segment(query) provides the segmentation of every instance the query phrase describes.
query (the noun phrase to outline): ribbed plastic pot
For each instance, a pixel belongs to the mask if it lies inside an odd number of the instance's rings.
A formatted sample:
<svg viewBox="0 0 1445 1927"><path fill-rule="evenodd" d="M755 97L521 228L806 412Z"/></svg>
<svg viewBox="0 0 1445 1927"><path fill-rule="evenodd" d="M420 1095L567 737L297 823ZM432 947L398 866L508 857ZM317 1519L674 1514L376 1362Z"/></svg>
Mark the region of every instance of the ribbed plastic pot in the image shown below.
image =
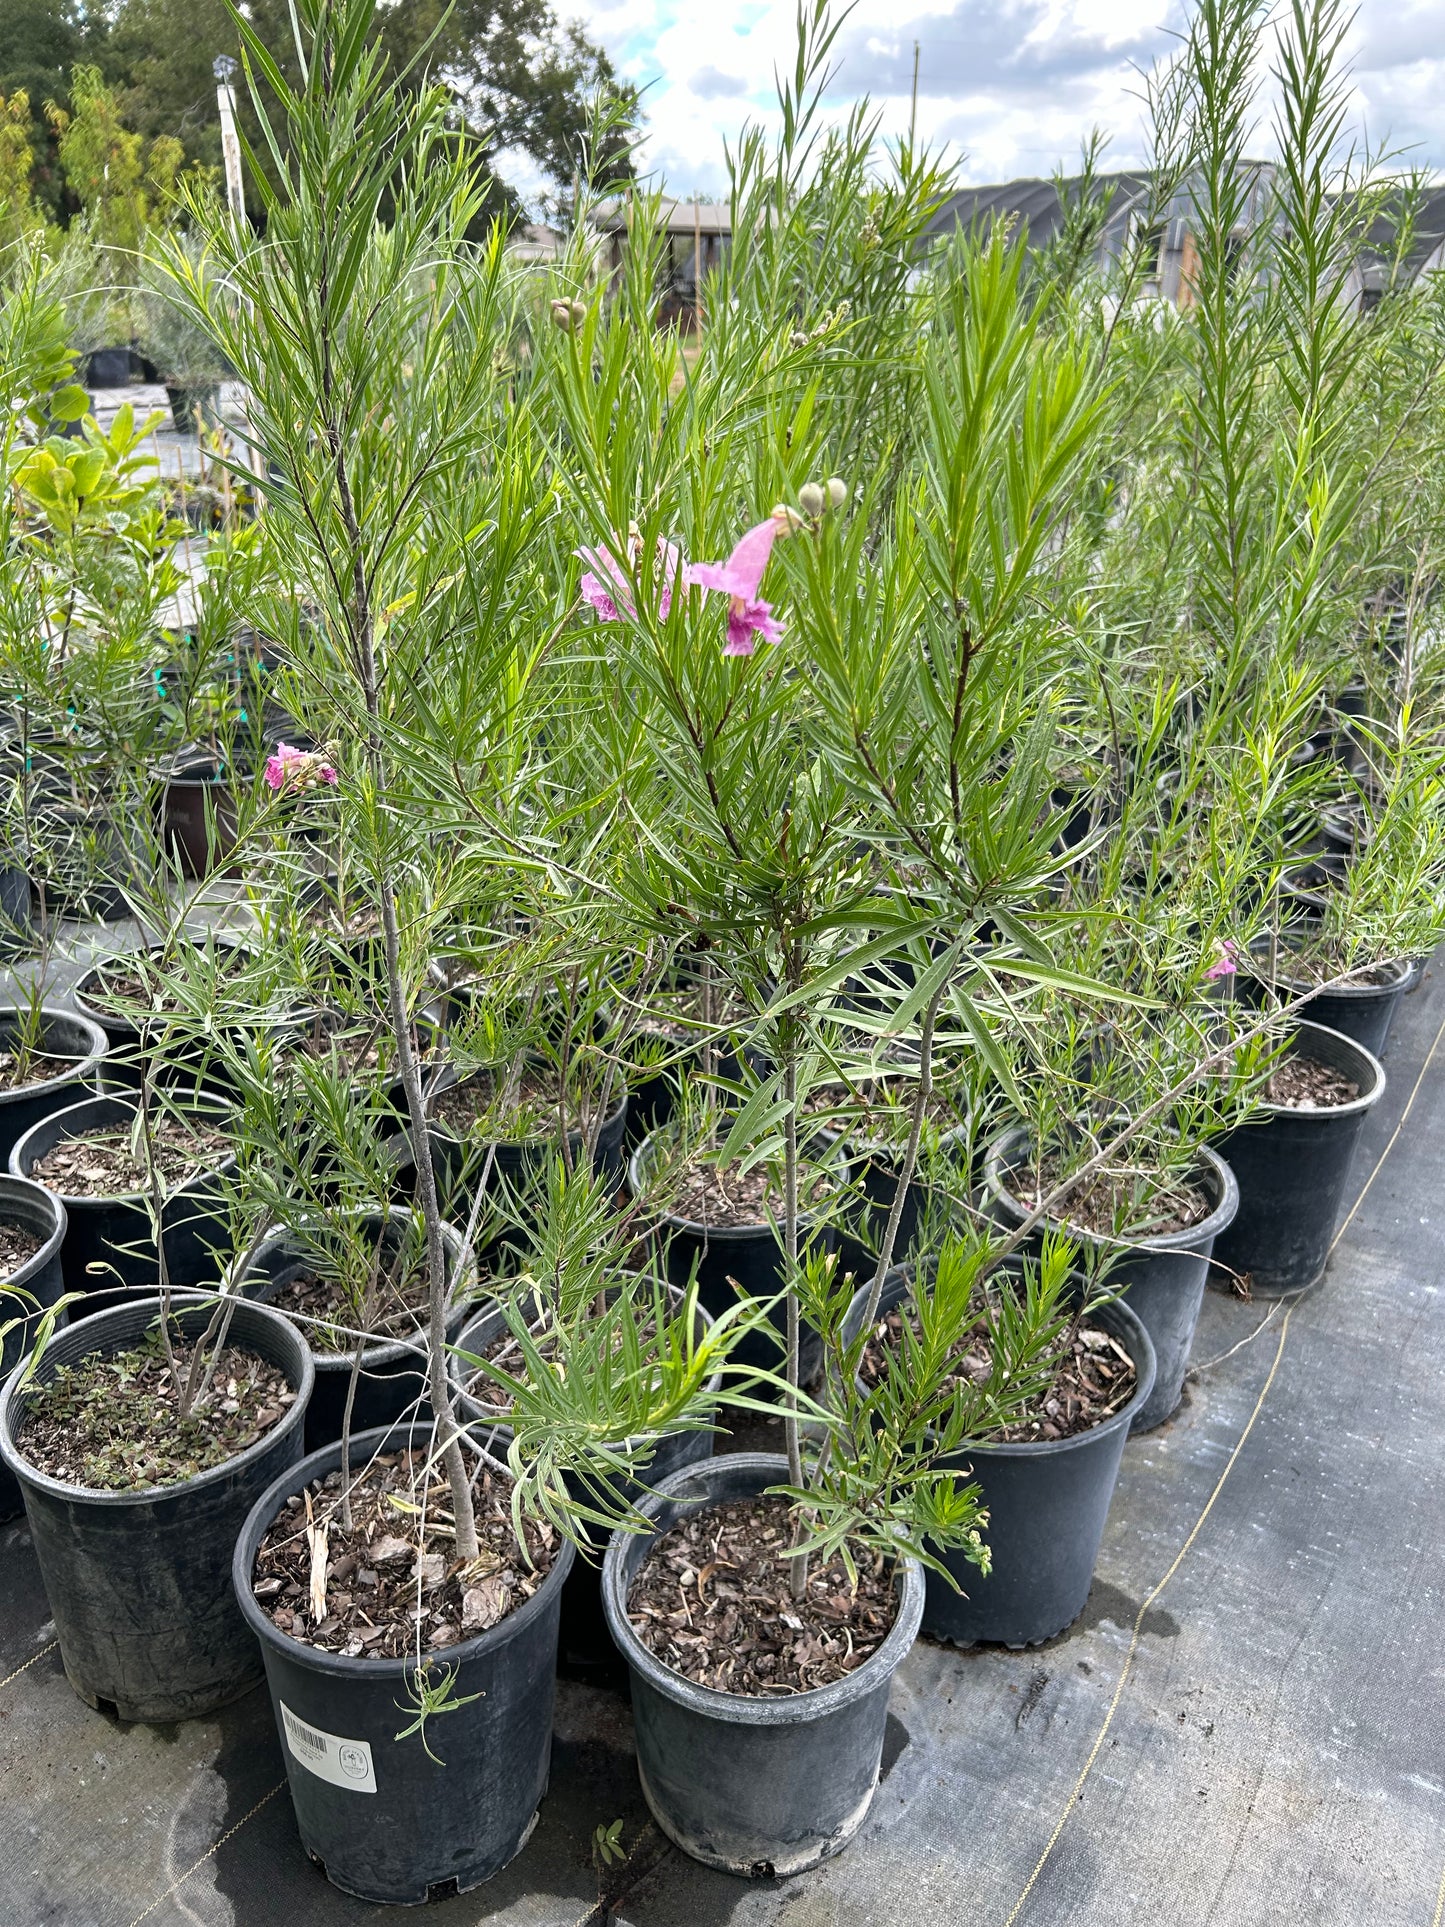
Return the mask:
<svg viewBox="0 0 1445 1927"><path fill-rule="evenodd" d="M1261 1121L1247 1123L1228 1133L1216 1147L1235 1173L1241 1206L1232 1225L1215 1240L1214 1263L1236 1277L1248 1277L1252 1297L1279 1297L1309 1288L1323 1275L1365 1115L1383 1094L1387 1078L1378 1058L1353 1039L1313 1022L1299 1023L1290 1047L1335 1068L1359 1087L1360 1095L1348 1104L1314 1112L1268 1105Z"/></svg>
<svg viewBox="0 0 1445 1927"><path fill-rule="evenodd" d="M10 955L28 948L33 938L34 919L31 884L28 870L20 863L11 859L0 858L0 954Z"/></svg>
<svg viewBox="0 0 1445 1927"><path fill-rule="evenodd" d="M309 1358L292 1325L265 1307L237 1302L232 1317L229 1342L247 1347L281 1369L297 1395L291 1409L264 1437L225 1464L175 1485L134 1492L98 1491L61 1483L34 1467L24 1456L23 1425L36 1380L11 1380L0 1399L0 1455L22 1486L31 1535L55 1623L67 1677L78 1695L92 1706L110 1705L122 1720L154 1724L203 1717L248 1691L261 1676L260 1655L237 1606L231 1584L232 1559L238 1534L261 1493L301 1457L304 1416L313 1381ZM41 1357L35 1379L48 1383L58 1368L97 1354L110 1357L139 1343L160 1312L159 1298L99 1312L54 1334ZM173 1303L173 1315L189 1338L205 1331L215 1303L189 1296Z"/></svg>
<svg viewBox="0 0 1445 1927"><path fill-rule="evenodd" d="M430 1423L433 1414L427 1394L427 1363L420 1333L415 1340L396 1340L370 1345L363 1353L352 1413L352 1433L409 1422ZM296 1326L309 1351L315 1382L306 1419L305 1450L310 1454L340 1440L354 1353L334 1354L313 1348L306 1327ZM314 1256L290 1231L278 1230L264 1241L233 1286L242 1296L257 1302L268 1303L280 1289L314 1262ZM457 1339L475 1303L475 1293L464 1288L447 1320L448 1341ZM450 1281L455 1291L463 1240L452 1225L442 1225ZM400 1206L390 1213L396 1223L405 1223L412 1215ZM380 1214L365 1214L380 1228Z"/></svg>
<svg viewBox="0 0 1445 1927"><path fill-rule="evenodd" d="M61 1258L66 1291L85 1293L91 1301L87 1313L134 1292L155 1292L157 1256L145 1199L139 1191L111 1198L61 1196L69 1222ZM164 1203L162 1221L169 1278L173 1287L214 1283L219 1273L212 1247L222 1248L229 1234L216 1179L235 1164L230 1154L211 1171L204 1171L174 1190ZM136 1111L131 1099L117 1095L102 1095L84 1100L39 1121L13 1146L8 1165L13 1174L29 1178L34 1165L56 1144L92 1129L129 1125ZM224 1105L214 1099L216 1111L224 1115Z"/></svg>
<svg viewBox="0 0 1445 1927"><path fill-rule="evenodd" d="M484 1634L444 1649L436 1660L454 1673L452 1710L427 1725L431 1758L419 1733L398 1739L415 1686L412 1661L351 1659L321 1651L280 1631L253 1598L251 1582L258 1545L286 1500L339 1467L339 1445L311 1455L277 1479L255 1504L234 1548L233 1585L247 1623L259 1640L301 1842L335 1887L376 1903L412 1904L471 1889L493 1876L519 1853L532 1831L549 1776L559 1607L573 1552L563 1541L550 1572L533 1597ZM364 1434L352 1442L355 1455L431 1445L432 1428L406 1426Z"/></svg>
<svg viewBox="0 0 1445 1927"><path fill-rule="evenodd" d="M1299 1007L1308 1020L1353 1039L1377 1057L1384 1051L1400 1002L1410 986L1413 967L1409 960L1396 960L1382 967L1391 973L1384 984L1360 983L1312 992L1308 982L1288 975L1288 951L1281 951L1272 983L1276 991ZM1264 984L1268 981L1267 942L1252 946L1253 967L1250 976L1243 977L1241 986L1254 1003L1261 1001Z"/></svg>
<svg viewBox="0 0 1445 1927"><path fill-rule="evenodd" d="M1141 1322L1123 1302L1102 1304L1090 1317L1118 1338L1135 1364L1136 1386L1132 1399L1100 1425L1068 1439L974 1444L939 1461L940 1467L978 1484L990 1519L983 1533L992 1555L992 1570L987 1578L958 1551L940 1549L939 1557L958 1582L958 1591L936 1573L927 1573L923 1631L956 1644L999 1643L1018 1649L1050 1638L1069 1627L1085 1607L1128 1433L1151 1395L1155 1373L1154 1349ZM908 1297L907 1279L890 1279L880 1300L880 1315ZM860 1292L850 1308L847 1330L856 1334L867 1294Z"/></svg>
<svg viewBox="0 0 1445 1927"><path fill-rule="evenodd" d="M707 1226L664 1211L655 1219L654 1236L667 1280L685 1290L696 1272L700 1302L713 1317L720 1317L738 1303L738 1297L772 1300L780 1290L783 1256L780 1241L770 1225ZM769 1322L742 1337L729 1353L735 1363L750 1368L779 1371L785 1366L784 1308L779 1303ZM645 1201L664 1133L654 1133L634 1151L627 1173L633 1197ZM817 1375L822 1363L822 1339L805 1321L801 1331L799 1382L806 1385ZM836 1242L832 1224L817 1227L816 1217L805 1213L799 1219L800 1249L811 1243L831 1252Z"/></svg>
<svg viewBox="0 0 1445 1927"><path fill-rule="evenodd" d="M4 1382L33 1346L42 1314L59 1300L64 1290L60 1256L66 1230L66 1214L60 1199L30 1180L7 1174L0 1177L0 1222L17 1225L42 1241L40 1248L0 1284L0 1327L13 1326L0 1337L0 1385ZM19 1485L7 1467L0 1463L0 1524L20 1514L24 1500ZM66 1322L66 1312L59 1313L60 1323Z"/></svg>
<svg viewBox="0 0 1445 1927"><path fill-rule="evenodd" d="M1047 1221L1097 1258L1110 1260L1104 1280L1106 1290L1122 1294L1148 1334L1157 1360L1153 1390L1132 1421L1131 1432L1147 1431L1165 1422L1178 1408L1216 1237L1233 1221L1239 1207L1239 1191L1228 1165L1211 1149L1200 1147L1193 1176L1207 1194L1211 1207L1208 1217L1187 1229L1143 1240L1119 1241L1101 1237L1055 1219ZM1017 1129L994 1141L985 1155L984 1184L989 1210L1009 1228L1022 1223L1029 1211L1010 1188L1011 1175L1026 1159L1030 1142L1027 1129Z"/></svg>
<svg viewBox="0 0 1445 1927"><path fill-rule="evenodd" d="M619 1660L602 1611L600 1565L588 1556L577 1557L564 1587L561 1615L560 1653L568 1665L583 1671L615 1668ZM636 1504L663 1480L712 1456L715 1437L710 1429L676 1431L659 1440L639 1480L614 1479L613 1488L623 1503ZM505 1314L495 1303L468 1321L456 1342L460 1351L479 1354L506 1329ZM461 1390L457 1400L458 1417L468 1425L480 1425L507 1417ZM720 1390L722 1375L720 1369L707 1386L714 1396ZM712 1323L709 1314L698 1305L698 1317L706 1327ZM459 1381L465 1370L456 1360Z"/></svg>
<svg viewBox="0 0 1445 1927"><path fill-rule="evenodd" d="M7 1162L16 1144L34 1124L99 1089L101 1065L108 1047L105 1032L86 1016L46 1005L41 1012L43 1048L49 1054L72 1060L65 1070L19 1089L0 1092L0 1151ZM0 1048L7 1048L21 1017L14 1005L0 1006Z"/></svg>
<svg viewBox="0 0 1445 1927"><path fill-rule="evenodd" d="M742 1697L695 1685L660 1663L636 1635L626 1611L630 1587L654 1540L684 1516L787 1483L787 1460L775 1455L730 1453L665 1479L639 1509L655 1523L653 1532L614 1534L603 1567L603 1602L611 1634L629 1667L639 1776L648 1805L661 1831L692 1858L731 1873L766 1879L801 1873L844 1848L865 1821L878 1780L892 1677L914 1643L924 1609L922 1569L910 1561L900 1570L898 1618L881 1647L844 1679L813 1690L777 1698Z"/></svg>

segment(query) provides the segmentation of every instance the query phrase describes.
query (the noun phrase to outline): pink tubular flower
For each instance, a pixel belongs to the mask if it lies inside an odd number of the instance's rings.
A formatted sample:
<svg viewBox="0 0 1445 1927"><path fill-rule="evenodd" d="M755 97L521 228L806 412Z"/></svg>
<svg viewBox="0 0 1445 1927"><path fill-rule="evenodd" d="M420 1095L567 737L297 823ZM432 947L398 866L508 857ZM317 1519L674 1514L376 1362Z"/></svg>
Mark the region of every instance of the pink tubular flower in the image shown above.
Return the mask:
<svg viewBox="0 0 1445 1927"><path fill-rule="evenodd" d="M627 570L607 548L581 549L574 552L588 568L579 579L579 594L603 621L613 622L636 616L632 579ZM670 611L673 588L682 569L681 553L677 546L658 538L654 564L661 583L659 614L665 620ZM627 549L634 570L642 554L642 539L635 523L629 531Z"/></svg>
<svg viewBox="0 0 1445 1927"><path fill-rule="evenodd" d="M771 605L759 599L759 589L776 537L791 527L785 512L775 512L767 520L749 529L741 538L725 563L706 563L693 566L686 572L689 583L730 596L725 654L736 656L752 655L758 634L769 643L781 640L783 626L773 618Z"/></svg>
<svg viewBox="0 0 1445 1927"><path fill-rule="evenodd" d="M273 792L298 791L321 786L336 786L340 780L337 770L320 752L302 750L278 740L275 751L265 764L264 781Z"/></svg>
<svg viewBox="0 0 1445 1927"><path fill-rule="evenodd" d="M1236 974L1239 954L1236 944L1231 940L1226 939L1218 943L1216 960L1204 973L1206 981L1218 981Z"/></svg>

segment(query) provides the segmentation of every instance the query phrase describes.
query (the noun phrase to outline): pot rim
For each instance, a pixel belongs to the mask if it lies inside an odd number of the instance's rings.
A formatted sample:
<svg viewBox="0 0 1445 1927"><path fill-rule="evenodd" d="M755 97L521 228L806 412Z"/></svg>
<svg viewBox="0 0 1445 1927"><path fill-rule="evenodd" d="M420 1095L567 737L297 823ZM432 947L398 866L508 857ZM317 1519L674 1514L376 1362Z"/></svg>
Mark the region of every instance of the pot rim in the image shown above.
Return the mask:
<svg viewBox="0 0 1445 1927"><path fill-rule="evenodd" d="M16 1142L10 1153L9 1170L11 1175L30 1178L30 1172L16 1169L20 1155L37 1133L93 1104L116 1104L132 1110L123 1092L111 1090L94 1093L77 1103L52 1112L32 1125ZM204 1168L172 1189L167 1196L166 1203L178 1198L195 1198L201 1185L220 1175L228 1173L236 1164L236 1154L230 1151L216 1163ZM117 1203L145 1205L147 1193L138 1190L123 1192L82 1195L54 1192L67 1209ZM233 1100L214 1090L204 1089L197 1094L202 1100L195 1109L210 1108L220 1115L227 1115L236 1108Z"/></svg>
<svg viewBox="0 0 1445 1927"><path fill-rule="evenodd" d="M648 1536L614 1530L603 1560L601 1588L604 1613L610 1634L629 1667L643 1675L652 1688L695 1714L723 1723L760 1727L801 1725L828 1716L885 1685L914 1644L923 1615L925 1587L922 1566L911 1557L901 1560L898 1609L893 1625L879 1648L843 1679L777 1699L754 1698L696 1685L667 1668L638 1638L627 1615L622 1566L631 1542ZM767 1473L762 1487L787 1481L789 1467L783 1454L735 1453L720 1455L670 1474L635 1502L638 1512L651 1519L690 1482L725 1467ZM706 1510L710 1501L704 1500L692 1510Z"/></svg>
<svg viewBox="0 0 1445 1927"><path fill-rule="evenodd" d="M13 1194L8 1187L20 1187L51 1211L55 1220L53 1229L40 1248L16 1271L0 1280L0 1302L8 1295L22 1290L59 1252L68 1230L68 1216L62 1198L34 1180L8 1171L0 1173L0 1222L14 1222L6 1218L6 1206Z"/></svg>
<svg viewBox="0 0 1445 1927"><path fill-rule="evenodd" d="M1195 1169L1212 1182L1219 1198L1206 1218L1179 1231L1139 1239L1095 1233L1051 1214L1041 1221L1041 1227L1059 1231L1075 1242L1092 1248L1169 1253L1188 1253L1207 1239L1212 1240L1232 1223L1239 1209L1238 1184L1227 1162L1209 1146L1201 1143L1195 1150ZM1003 1164L1009 1149L1029 1135L1027 1126L1015 1126L992 1140L985 1153L984 1182L994 1197L1016 1208L1022 1218L1030 1212L1006 1186L1004 1176L1012 1176L1015 1166Z"/></svg>
<svg viewBox="0 0 1445 1927"><path fill-rule="evenodd" d="M26 1459L11 1437L11 1415L26 1393L15 1372L0 1391L0 1459L23 1486L31 1486L53 1499L113 1510L138 1504L153 1505L175 1497L194 1494L230 1478L263 1456L290 1430L301 1427L313 1388L315 1372L304 1345L297 1345L300 1367L292 1405L281 1419L252 1444L218 1465L180 1481L121 1492L92 1488L53 1478ZM163 1303L159 1296L101 1309L54 1332L46 1347L80 1332L92 1335L103 1322L132 1317L137 1310L159 1314ZM171 1297L172 1316L209 1313L219 1293L177 1290ZM296 1341L295 1327L269 1307L237 1299L237 1309L264 1315L264 1322L281 1327L288 1342ZM232 1330L231 1343L239 1342Z"/></svg>
<svg viewBox="0 0 1445 1927"><path fill-rule="evenodd" d="M1146 1327L1121 1295L1104 1300L1091 1314L1104 1322L1115 1316L1121 1318L1135 1347L1130 1349L1136 1372L1136 1390L1127 1403L1098 1424L1062 1439L965 1442L939 1462L942 1469L961 1470L960 1462L976 1458L1043 1458L1065 1454L1108 1436L1121 1427L1127 1430L1153 1391L1157 1370L1157 1355ZM898 1296L911 1296L912 1280L905 1272L891 1273L880 1298L880 1313L891 1290ZM866 1301L866 1291L861 1289L850 1304L848 1317ZM1146 1371L1141 1371L1135 1348L1141 1346Z"/></svg>
<svg viewBox="0 0 1445 1927"><path fill-rule="evenodd" d="M278 1226L255 1248L245 1273L238 1275L239 1253L223 1275L222 1288L250 1302L270 1305L268 1300L246 1296L239 1288L266 1256L288 1243L299 1242L297 1233L290 1227ZM386 1339L362 1351L361 1371L398 1361L409 1354L423 1360L427 1355L424 1333L419 1332L416 1338ZM312 1343L305 1329L278 1311L297 1333L317 1372L351 1370L354 1354L319 1351ZM413 1214L403 1205L391 1204L384 1212L363 1207L346 1208L353 1216L411 1220ZM454 1262L462 1248L462 1237L453 1224L442 1221L443 1242ZM466 1296L452 1306L445 1323L459 1327L477 1301ZM474 1280L480 1276L474 1254L470 1262ZM460 1277L454 1281L454 1290L465 1282Z"/></svg>
<svg viewBox="0 0 1445 1927"><path fill-rule="evenodd" d="M1289 1041L1290 1052L1294 1055L1304 1033L1313 1033L1344 1047L1347 1055L1353 1053L1374 1080L1370 1089L1346 1103L1313 1110L1261 1101L1269 1119L1300 1118L1312 1121L1323 1119L1352 1118L1370 1109L1383 1095L1387 1086L1387 1074L1381 1061L1366 1047L1344 1033L1302 1018L1297 1023ZM1246 1119L1242 1128L1249 1128Z"/></svg>
<svg viewBox="0 0 1445 1927"><path fill-rule="evenodd" d="M1392 996L1403 989L1412 972L1412 960L1405 958L1389 958L1376 965L1362 965L1357 968L1390 968L1397 975L1387 984L1337 983L1329 985L1313 985L1306 980L1287 976L1277 968L1272 979L1251 968L1249 975L1263 986L1304 993L1304 1001L1308 1003L1320 997L1335 997L1376 1000ZM1268 939L1258 939L1250 947L1250 959L1264 961L1259 955L1262 945L1267 953ZM1278 955L1280 960L1292 947L1282 943Z"/></svg>
<svg viewBox="0 0 1445 1927"><path fill-rule="evenodd" d="M86 1035L88 1047L85 1056L68 1061L66 1069L15 1089L0 1091L0 1108L27 1100L37 1093L83 1079L97 1068L109 1049L109 1038L101 1025L87 1011L43 1003L39 1013L46 1026L57 1020L78 1026ZM20 1017L19 1007L11 1001L0 1005L0 1024L10 1015Z"/></svg>
<svg viewBox="0 0 1445 1927"><path fill-rule="evenodd" d="M415 1677L414 1658L369 1660L326 1652L278 1628L255 1599L249 1582L261 1539L287 1499L333 1468L324 1461L340 1462L340 1444L338 1440L303 1457L280 1474L254 1503L238 1536L232 1558L232 1587L244 1619L261 1644L291 1662L332 1678L401 1683ZM473 1637L423 1656L446 1666L459 1665L508 1643L549 1607L551 1593L559 1588L569 1574L576 1553L572 1541L561 1535L551 1569L532 1597L496 1625ZM424 1441L432 1436L434 1424L403 1423L373 1428L353 1436L351 1445L354 1464L360 1452L396 1440L411 1450L419 1433ZM494 1431L510 1435L510 1428L499 1424Z"/></svg>
<svg viewBox="0 0 1445 1927"><path fill-rule="evenodd" d="M680 1230L696 1235L711 1243L753 1241L763 1234L774 1236L773 1227L766 1220L748 1225L707 1225L670 1211L657 1211L653 1218L654 1229ZM648 1133L634 1149L627 1162L627 1184L632 1196L640 1202L646 1202L646 1190L642 1175L644 1156L671 1127L664 1124ZM846 1159L846 1144L842 1138L836 1137L825 1147L826 1155L817 1162L833 1167L838 1179L828 1194L829 1202L846 1190L847 1180L841 1169ZM799 1213L798 1230L810 1229L826 1216L825 1209L820 1208Z"/></svg>

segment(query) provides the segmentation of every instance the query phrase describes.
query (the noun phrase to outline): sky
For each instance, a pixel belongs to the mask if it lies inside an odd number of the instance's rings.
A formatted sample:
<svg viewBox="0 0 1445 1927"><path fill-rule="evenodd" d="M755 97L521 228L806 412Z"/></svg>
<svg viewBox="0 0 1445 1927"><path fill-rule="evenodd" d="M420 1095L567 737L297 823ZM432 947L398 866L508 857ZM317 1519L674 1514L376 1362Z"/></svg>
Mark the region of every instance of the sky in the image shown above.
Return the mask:
<svg viewBox="0 0 1445 1927"><path fill-rule="evenodd" d="M919 135L946 147L965 182L991 182L1049 173L1061 161L1072 167L1086 133L1097 124L1110 138L1105 165L1124 166L1144 158L1139 72L1167 52L1183 17L1181 0L931 0L860 0L841 32L829 108L838 116L865 93L879 110L884 134L901 134L908 127L915 41L919 48L917 120ZM641 160L674 194L722 196L727 190L725 146L748 120L774 125L774 70L791 64L796 42L792 0L564 0L558 12L580 18L626 78L646 88L647 137ZM1406 148L1411 162L1445 171L1445 0L1362 0L1350 38L1357 126L1371 141ZM1264 155L1271 145L1263 131L1256 147Z"/></svg>

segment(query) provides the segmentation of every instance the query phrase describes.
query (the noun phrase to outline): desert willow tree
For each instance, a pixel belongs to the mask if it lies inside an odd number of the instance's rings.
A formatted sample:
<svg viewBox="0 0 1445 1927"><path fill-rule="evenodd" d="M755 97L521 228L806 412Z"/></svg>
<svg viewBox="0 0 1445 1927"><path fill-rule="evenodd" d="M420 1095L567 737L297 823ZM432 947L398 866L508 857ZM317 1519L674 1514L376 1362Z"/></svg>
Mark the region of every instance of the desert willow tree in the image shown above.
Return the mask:
<svg viewBox="0 0 1445 1927"><path fill-rule="evenodd" d="M479 505L469 481L493 435L497 345L505 330L500 234L473 261L462 239L481 202L476 182L448 125L445 94L425 88L408 95L387 74L372 35L377 0L299 0L294 12L302 78L293 89L245 17L234 13L270 168L250 167L267 223L264 244L213 201L191 192L188 213L207 241L199 255L174 245L164 253L176 298L185 302L247 386L252 432L267 461L264 518L282 592L264 601L259 625L284 645L286 703L331 751L355 862L368 881L381 927L386 1008L416 1158L429 1287L429 1389L454 1510L459 1557L477 1556L475 1514L447 1373L448 1272L413 1021L426 984L425 930L398 913L406 854L417 850L416 795L407 773L407 721L429 680L427 664L455 660L459 594L482 534L464 518ZM468 628L469 688L484 688L490 647L497 705L514 700L510 632L500 624ZM511 711L487 719L499 734L524 725ZM513 560L500 540L493 545L499 572Z"/></svg>

